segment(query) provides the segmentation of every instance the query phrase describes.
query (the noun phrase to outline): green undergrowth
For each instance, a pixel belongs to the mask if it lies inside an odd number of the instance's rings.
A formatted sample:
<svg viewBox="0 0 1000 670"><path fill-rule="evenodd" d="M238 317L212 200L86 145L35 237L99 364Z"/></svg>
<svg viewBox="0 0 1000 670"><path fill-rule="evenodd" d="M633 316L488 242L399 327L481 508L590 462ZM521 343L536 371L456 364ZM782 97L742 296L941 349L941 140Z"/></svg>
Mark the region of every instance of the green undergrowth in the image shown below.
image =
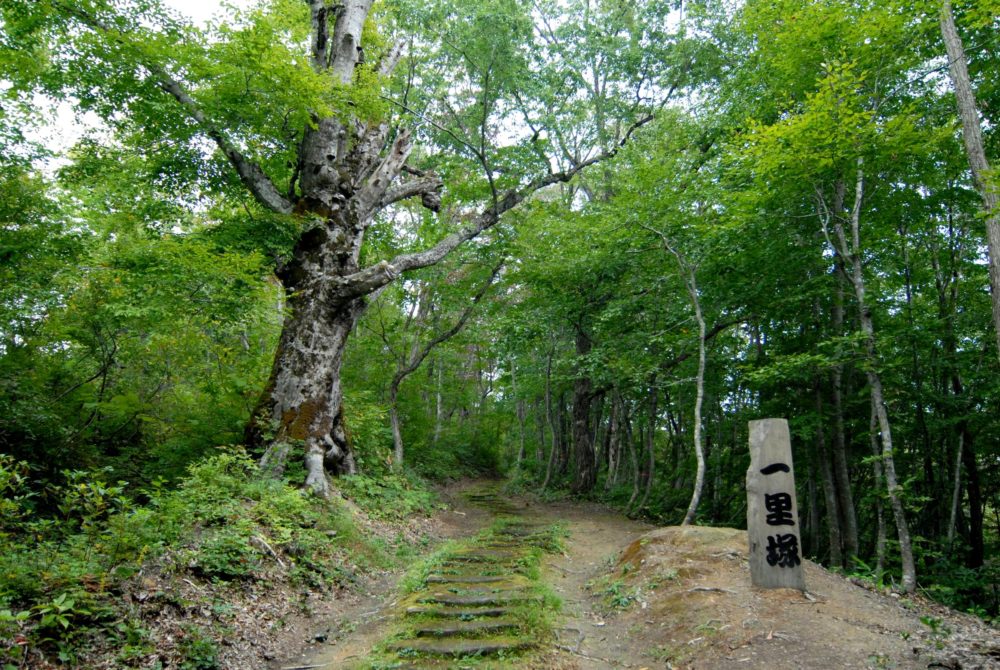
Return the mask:
<svg viewBox="0 0 1000 670"><path fill-rule="evenodd" d="M436 496L428 487L427 483L413 472L389 473L379 476L357 475L340 477L337 481L337 487L345 497L349 498L370 516L381 519L400 520L418 514L424 514L441 507Z"/></svg>
<svg viewBox="0 0 1000 670"><path fill-rule="evenodd" d="M335 496L329 502L314 498L286 482L260 478L255 463L240 449L228 449L190 466L186 476L169 490L160 482L141 492L131 490L126 482L106 482L106 472L66 472L60 484L33 482L28 467L0 455L0 651L0 667L25 667L52 661L80 668L114 653L113 667L146 667L153 656L157 665L182 668L216 668L219 639L231 634L235 615L229 602L250 591L262 598L275 589L302 594L352 585L359 567L388 567L396 562L386 539L373 538L363 529L364 519ZM164 645L153 630L158 624L147 610L164 607L208 613L209 626L191 620Z"/></svg>

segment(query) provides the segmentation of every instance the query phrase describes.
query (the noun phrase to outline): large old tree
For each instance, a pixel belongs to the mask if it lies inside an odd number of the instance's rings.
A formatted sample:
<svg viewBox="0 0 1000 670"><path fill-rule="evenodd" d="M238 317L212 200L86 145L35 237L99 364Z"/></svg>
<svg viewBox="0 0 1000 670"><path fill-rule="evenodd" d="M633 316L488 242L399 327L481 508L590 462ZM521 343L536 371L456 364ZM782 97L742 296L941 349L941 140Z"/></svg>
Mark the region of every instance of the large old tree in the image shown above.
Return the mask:
<svg viewBox="0 0 1000 670"><path fill-rule="evenodd" d="M216 188L228 198L253 197L242 204L297 230L294 251L275 268L288 296L288 308L269 383L247 431L249 441L263 448L262 468L279 474L292 450L304 450L308 487L322 496L328 491L327 473L353 473L355 465L346 431L340 370L347 340L370 296L405 272L435 264L455 248L496 225L503 214L542 188L569 180L587 166L612 155L635 128L649 120L654 101L665 89L638 70L635 103L617 115L618 130L576 147L575 155L547 156L546 128L559 122L543 98L518 91L517 77L530 74L533 64L521 55L534 38L528 10L515 1L409 9L380 22L399 32L400 17L438 27L419 36L382 35L372 17L372 0L271 0L206 34L173 17L154 0L73 2L22 0L4 4L3 19L9 31L8 52L30 64L18 85L70 96L81 108L97 112L118 135L156 155L173 151L177 162L195 165L180 182L190 188ZM464 154L480 170L480 198L467 198L449 218L459 222L425 247L365 264L365 234L382 212L410 198L435 212L441 207L444 168L436 173L413 159L415 140L444 137L439 154ZM568 79L539 89L567 103L585 84ZM522 158L499 165L501 150L509 154L520 142ZM420 70L420 56L434 64Z"/></svg>

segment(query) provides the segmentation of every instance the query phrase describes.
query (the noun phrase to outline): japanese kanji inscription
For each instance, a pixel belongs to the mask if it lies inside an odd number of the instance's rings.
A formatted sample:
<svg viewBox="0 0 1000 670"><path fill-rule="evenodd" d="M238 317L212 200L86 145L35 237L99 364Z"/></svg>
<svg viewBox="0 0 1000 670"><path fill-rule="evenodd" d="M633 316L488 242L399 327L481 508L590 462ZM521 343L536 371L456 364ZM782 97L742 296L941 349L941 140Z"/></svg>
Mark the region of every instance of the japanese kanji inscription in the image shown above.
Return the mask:
<svg viewBox="0 0 1000 670"><path fill-rule="evenodd" d="M805 586L800 554L799 527L790 439L787 421L783 419L765 419L750 422L750 448L751 462L747 474L749 557L752 585L765 588L795 588L805 591Z"/></svg>

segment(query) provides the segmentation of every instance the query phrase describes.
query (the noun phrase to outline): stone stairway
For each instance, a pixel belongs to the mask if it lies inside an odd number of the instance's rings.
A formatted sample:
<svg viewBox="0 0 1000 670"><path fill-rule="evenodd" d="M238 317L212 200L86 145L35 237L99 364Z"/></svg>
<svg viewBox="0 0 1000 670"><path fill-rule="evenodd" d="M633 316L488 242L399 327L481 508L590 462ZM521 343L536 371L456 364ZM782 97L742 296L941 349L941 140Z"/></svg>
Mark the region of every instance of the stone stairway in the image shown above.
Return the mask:
<svg viewBox="0 0 1000 670"><path fill-rule="evenodd" d="M466 494L470 502L491 512L495 521L490 529L439 554L427 568L419 587L404 601L398 630L368 667L377 669L430 668L517 668L518 658L538 647L549 633L548 619L557 605L540 584L538 566L544 552L556 550L560 544L554 527L534 523L521 517L518 509L495 491L477 490Z"/></svg>

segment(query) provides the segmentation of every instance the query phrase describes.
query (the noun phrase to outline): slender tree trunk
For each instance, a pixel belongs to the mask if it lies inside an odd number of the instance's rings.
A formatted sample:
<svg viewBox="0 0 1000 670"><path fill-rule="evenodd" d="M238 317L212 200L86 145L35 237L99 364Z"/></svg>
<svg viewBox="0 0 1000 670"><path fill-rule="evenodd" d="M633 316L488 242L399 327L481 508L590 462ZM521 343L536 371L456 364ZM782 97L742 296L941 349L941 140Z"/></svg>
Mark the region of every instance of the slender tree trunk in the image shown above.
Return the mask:
<svg viewBox="0 0 1000 670"><path fill-rule="evenodd" d="M817 380L814 384L815 405L818 418L816 434L816 452L815 457L819 464L822 486L826 505L828 538L831 566L844 567L842 548L842 538L837 497L832 469L826 442L826 437L823 425L825 419L821 385Z"/></svg>
<svg viewBox="0 0 1000 670"><path fill-rule="evenodd" d="M562 476L567 475L570 462L572 431L572 419L571 410L567 408L565 393L561 393L557 399L558 415L559 439L559 448L557 466L558 464L557 473Z"/></svg>
<svg viewBox="0 0 1000 670"><path fill-rule="evenodd" d="M519 448L516 459L516 468L520 470L526 454L526 412L525 401L517 396L516 376L516 367L511 360L511 380L512 392L516 399L516 411L519 427Z"/></svg>
<svg viewBox="0 0 1000 670"><path fill-rule="evenodd" d="M909 332L911 376L916 388L915 402L916 408L916 421L921 439L921 452L923 460L924 487L923 494L933 500L938 495L931 438L926 416L923 373L920 363L916 338L918 329L914 316L912 267L909 253L908 232L905 225L901 225L899 230L903 261L904 290L906 302L906 316ZM940 531L942 509L938 506L929 506L924 511L924 523L918 524L936 537Z"/></svg>
<svg viewBox="0 0 1000 670"><path fill-rule="evenodd" d="M393 439L393 455L392 468L397 471L402 469L404 457L404 449L401 432L397 399L398 399L399 382L394 378L390 385L389 394L389 409L391 430Z"/></svg>
<svg viewBox="0 0 1000 670"><path fill-rule="evenodd" d="M981 567L985 561L984 526L984 501L981 486L979 471L972 433L970 432L967 420L963 417L958 427L960 432L962 448L960 453L965 474L966 484L965 488L969 503L969 540L970 550L966 563L967 567L975 569ZM954 394L958 397L964 395L961 379L953 372L952 382Z"/></svg>
<svg viewBox="0 0 1000 670"><path fill-rule="evenodd" d="M620 464L620 447L621 441L619 421L620 403L617 390L612 393L608 437L608 471L604 487L606 492L612 489L617 483Z"/></svg>
<svg viewBox="0 0 1000 670"><path fill-rule="evenodd" d="M867 303L865 282L861 257L860 228L860 216L864 191L864 180L863 159L859 157L857 163L857 174L854 203L850 217L850 237L849 241L840 212L821 216L824 222L824 232L829 240L828 225L832 220L837 236L838 244L833 247L850 263L849 278L854 289L858 307L861 327L864 338L867 367L866 373L877 416L882 443L882 458L889 498L897 528L902 564L902 585L905 592L912 593L916 587L916 572L909 529L901 497L902 490L896 475L892 435L879 368L880 362L877 350L872 312Z"/></svg>
<svg viewBox="0 0 1000 670"><path fill-rule="evenodd" d="M833 470L837 491L837 498L846 563L848 566L859 554L859 538L857 517L848 465L846 432L844 424L843 393L843 363L837 362L832 371L832 397L834 413ZM837 259L836 281L837 285L833 313L834 331L837 336L843 335L844 313L844 282L847 281L842 259Z"/></svg>
<svg viewBox="0 0 1000 670"><path fill-rule="evenodd" d="M688 525L694 522L704 486L706 466L706 462L702 439L702 407L704 396L704 384L706 361L706 327L700 304L694 269L687 265L688 274L686 281L691 301L694 308L699 333L698 346L699 355L696 382L696 395L693 430L694 436L694 446L697 462L696 478L691 500L685 516L682 525ZM678 254L677 256L683 270L686 265Z"/></svg>
<svg viewBox="0 0 1000 670"><path fill-rule="evenodd" d="M635 442L630 420L626 416L626 438L629 449L629 453L632 470L632 493L628 502L625 507L626 511L630 511L639 494L641 477L641 469L638 451ZM642 429L640 425L640 441L642 441Z"/></svg>
<svg viewBox="0 0 1000 670"><path fill-rule="evenodd" d="M649 414L646 435L647 472L643 497L635 511L640 511L646 507L655 479L655 440L657 432L658 414L658 391L655 385L655 376L650 386Z"/></svg>
<svg viewBox="0 0 1000 670"><path fill-rule="evenodd" d="M890 424L880 375L873 366L877 365L878 359L875 346L874 332L870 310L864 301L864 289L862 284L859 290L859 306L862 311L862 330L865 336L865 347L870 366L867 375L876 410L882 442L882 457L889 497L897 529L902 563L902 584L905 592L912 593L916 587L916 572L908 524L901 497L902 488L899 484L895 466L894 448Z"/></svg>
<svg viewBox="0 0 1000 670"><path fill-rule="evenodd" d="M963 131L963 139L974 182L982 200L986 224L988 254L989 258L989 276L992 298L993 322L997 345L997 353L1000 357L1000 196L987 182L990 166L985 153L978 108L967 67L967 61L963 44L956 27L950 0L944 0L940 17L940 25L949 61L949 69Z"/></svg>
<svg viewBox="0 0 1000 670"><path fill-rule="evenodd" d="M961 497L961 470L963 454L964 440L964 433L960 431L958 442L954 469L952 498L949 519L946 536L949 549L952 545L955 537L955 532Z"/></svg>
<svg viewBox="0 0 1000 670"><path fill-rule="evenodd" d="M884 515L884 508L881 496L877 495L875 503L876 507L877 528L876 541L876 568L875 572L876 582L881 585L885 567L887 539L886 525ZM884 477L880 450L878 440L878 422L875 402L871 399L870 406L870 423L869 427L870 445L873 456L872 460L874 477L874 486L876 491L881 488Z"/></svg>
<svg viewBox="0 0 1000 670"><path fill-rule="evenodd" d="M969 539L970 551L966 562L968 567L975 568L982 566L985 560L984 529L984 501L981 489L974 440L967 420L964 415L969 412L969 402L965 397L964 386L955 361L957 346L955 323L958 301L959 275L957 253L955 246L961 238L960 231L957 235L949 215L949 234L951 250L951 266L950 280L947 284L935 252L932 257L939 300L939 314L946 326L944 349L948 357L948 376L952 393L963 415L958 424L961 448L959 454L966 473L966 491L970 505L969 528ZM950 292L946 287L950 283Z"/></svg>
<svg viewBox="0 0 1000 670"><path fill-rule="evenodd" d="M966 490L969 502L970 514L970 553L967 562L967 567L974 569L984 566L985 560L984 531L984 503L975 451L972 444L971 434L966 428L964 442L966 447L962 450L963 466L966 471Z"/></svg>
<svg viewBox="0 0 1000 670"><path fill-rule="evenodd" d="M538 430L538 439L535 448L535 458L536 468L540 468L544 460L544 446L546 442L546 416L541 405L545 400L541 401L536 398L534 405L534 412L536 423Z"/></svg>
<svg viewBox="0 0 1000 670"><path fill-rule="evenodd" d="M497 278L505 261L501 260L493 269L488 279L481 285L459 317L449 328L439 332L422 346L419 339L420 331L431 308L428 292L422 292L412 325L416 328L410 350L405 357L398 361L396 371L390 383L389 395L391 424L394 443L393 464L394 469L402 469L404 462L404 448L401 433L397 401L399 388L404 380L421 366L423 362L437 346L450 339L462 330L478 304ZM523 450L523 418L522 420L522 452Z"/></svg>
<svg viewBox="0 0 1000 670"><path fill-rule="evenodd" d="M608 424L604 418L604 409L606 402L605 393L602 391L593 396L591 424L592 428L592 440L595 462L595 473L599 474L601 469L602 465L606 463L607 455L609 431Z"/></svg>
<svg viewBox="0 0 1000 670"><path fill-rule="evenodd" d="M815 557L820 555L822 545L820 538L820 520L816 480L816 459L814 458L809 460L807 487L808 512L807 523L804 534L809 538L809 554Z"/></svg>
<svg viewBox="0 0 1000 670"><path fill-rule="evenodd" d="M545 405L546 421L549 426L551 434L551 446L544 479L542 483L543 491L548 485L552 476L558 451L558 445L557 432L553 417L551 390L551 370L552 366L553 350L550 349L547 356L545 383Z"/></svg>
<svg viewBox="0 0 1000 670"><path fill-rule="evenodd" d="M591 418L591 407L593 396L593 387L589 374L583 370L578 370L574 385L572 417L573 426L572 437L573 445L574 475L571 488L574 493L582 493L592 490L596 482L596 467L594 449L591 439L592 433L590 424ZM579 359L590 354L592 344L590 339L580 326L578 327L576 337L576 353Z"/></svg>
<svg viewBox="0 0 1000 670"><path fill-rule="evenodd" d="M689 525L694 521L704 488L706 465L705 453L702 438L702 408L704 396L704 382L706 362L706 327L701 307L697 283L695 266L687 262L684 256L672 243L666 234L649 226L639 224L644 228L660 237L665 250L674 257L678 264L680 275L689 295L698 328L698 365L696 379L696 397L694 411L693 440L697 463L695 482L691 500L681 525Z"/></svg>
<svg viewBox="0 0 1000 670"><path fill-rule="evenodd" d="M433 443L437 445L440 439L443 421L443 365L438 363L435 384L435 411L434 424Z"/></svg>

